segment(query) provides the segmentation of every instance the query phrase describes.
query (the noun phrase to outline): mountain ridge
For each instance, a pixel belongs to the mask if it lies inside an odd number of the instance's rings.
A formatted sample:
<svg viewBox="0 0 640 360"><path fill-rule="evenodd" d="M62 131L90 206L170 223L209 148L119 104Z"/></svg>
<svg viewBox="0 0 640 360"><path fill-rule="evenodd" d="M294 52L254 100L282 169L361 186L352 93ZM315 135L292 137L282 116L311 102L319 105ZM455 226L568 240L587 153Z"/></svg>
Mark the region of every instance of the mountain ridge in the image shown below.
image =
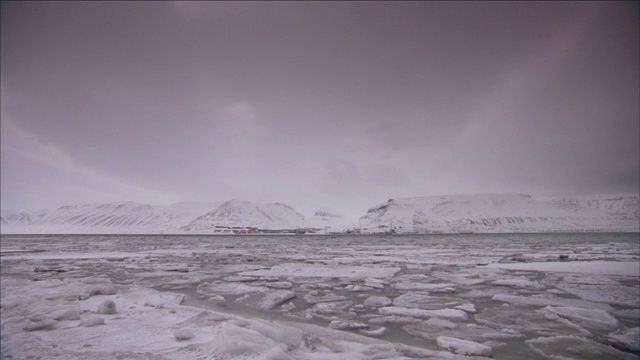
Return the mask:
<svg viewBox="0 0 640 360"><path fill-rule="evenodd" d="M64 205L49 211L25 211L2 215L0 232L4 234L17 233L64 233L147 234L263 234L284 233L376 233L387 232L420 234L439 233L570 232L586 231L601 232L640 232L640 194L604 194L550 197L535 197L525 194L472 194L458 195L424 196L392 199L371 207L356 222L350 222L336 211L321 208L308 218L285 203L260 204L236 199L218 203L186 202L163 206L157 206L127 201L109 203Z"/></svg>

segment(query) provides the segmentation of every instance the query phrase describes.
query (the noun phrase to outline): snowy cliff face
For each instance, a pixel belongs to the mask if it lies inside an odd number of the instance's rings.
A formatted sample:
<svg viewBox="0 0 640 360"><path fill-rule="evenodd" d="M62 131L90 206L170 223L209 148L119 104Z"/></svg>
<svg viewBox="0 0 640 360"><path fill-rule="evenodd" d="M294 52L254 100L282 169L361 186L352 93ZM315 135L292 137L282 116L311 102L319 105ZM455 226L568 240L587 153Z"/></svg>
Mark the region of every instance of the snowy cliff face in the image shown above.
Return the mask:
<svg viewBox="0 0 640 360"><path fill-rule="evenodd" d="M302 229L306 227L305 217L290 206L285 204L277 203L262 205L244 201L231 200L224 203L214 210L198 217L187 225L181 228L182 231L200 233L255 233L262 232L266 230L287 230Z"/></svg>
<svg viewBox="0 0 640 360"><path fill-rule="evenodd" d="M312 217L308 219L309 223L314 227L325 233L338 232L345 232L353 228L353 223L337 211L332 209L322 208L317 210Z"/></svg>
<svg viewBox="0 0 640 360"><path fill-rule="evenodd" d="M99 226L109 227L110 226L138 226L147 225L159 220L158 216L150 205L145 205L132 202L124 202L120 203L115 203L92 205L88 204L84 205L71 205L63 206L37 221L32 223L46 225L64 225L94 227Z"/></svg>
<svg viewBox="0 0 640 360"><path fill-rule="evenodd" d="M3 219L7 224L16 225L26 225L31 223L37 221L42 218L47 214L45 211L22 211L24 212L13 213L3 217Z"/></svg>
<svg viewBox="0 0 640 360"><path fill-rule="evenodd" d="M133 202L118 202L114 203L69 205L62 206L55 210L51 211L36 219L32 218L19 224L15 222L9 221L10 227L9 232L32 233L144 233L151 231L157 232L171 222L169 219L152 206Z"/></svg>
<svg viewBox="0 0 640 360"><path fill-rule="evenodd" d="M389 231L391 226L398 233L464 233L473 232L482 233L505 232L592 231L640 231L640 217L638 213L638 195L619 195L583 196L537 199L527 195L458 195L456 196L443 196L390 199L385 203L371 208L354 226L362 232L374 232Z"/></svg>
<svg viewBox="0 0 640 360"><path fill-rule="evenodd" d="M557 197L548 199L549 202L556 207L571 211L578 212L588 208L598 210L613 215L618 215L624 217L629 217L632 219L636 219L640 218L640 194L622 194L620 195L588 195L568 197Z"/></svg>

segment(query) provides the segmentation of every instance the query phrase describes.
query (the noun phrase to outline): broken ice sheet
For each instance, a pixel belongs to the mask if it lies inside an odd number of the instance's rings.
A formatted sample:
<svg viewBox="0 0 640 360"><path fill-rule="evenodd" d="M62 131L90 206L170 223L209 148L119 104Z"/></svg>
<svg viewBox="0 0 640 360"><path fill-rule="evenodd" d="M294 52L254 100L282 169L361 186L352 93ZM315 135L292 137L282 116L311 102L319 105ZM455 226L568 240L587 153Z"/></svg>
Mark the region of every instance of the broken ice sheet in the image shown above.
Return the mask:
<svg viewBox="0 0 640 360"><path fill-rule="evenodd" d="M429 340L434 340L439 336L447 336L464 339L483 342L484 341L493 340L516 339L526 337L520 331L508 328L498 329L473 323L467 323L453 322L445 319L435 318L430 319L416 324L410 324L402 327L403 330L412 335L422 337Z"/></svg>
<svg viewBox="0 0 640 360"><path fill-rule="evenodd" d="M393 305L401 307L425 309L426 310L435 310L462 305L464 301L448 296L434 296L427 292L419 292L409 291L393 299Z"/></svg>
<svg viewBox="0 0 640 360"><path fill-rule="evenodd" d="M608 359L637 360L638 356L620 351L610 346L605 345L583 337L573 336L556 336L552 337L542 337L525 341L534 351L545 358L556 359L578 359L593 360Z"/></svg>
<svg viewBox="0 0 640 360"><path fill-rule="evenodd" d="M533 311L523 311L519 309L511 307L485 309L475 316L476 323L511 333L516 333L540 335L562 335L569 334L574 335L591 336L591 333L579 325L555 315L550 316L544 313Z"/></svg>
<svg viewBox="0 0 640 360"><path fill-rule="evenodd" d="M274 266L269 269L267 269L241 272L241 275L248 276L285 276L308 277L337 277L368 278L384 278L392 276L401 269L397 267L371 266L326 265L312 264L289 263Z"/></svg>
<svg viewBox="0 0 640 360"><path fill-rule="evenodd" d="M491 346L496 359L514 359L513 352L521 357L536 356L526 340L572 335L620 349L633 346L633 332L625 332L625 325L633 328L640 317L640 311L630 295L638 289L638 277L598 274L496 269L472 265L484 261L496 261L511 254L530 254L533 260L553 253L558 240L551 234L549 238L531 246L533 236L504 241L460 237L453 241L445 236L393 238L338 237L330 247L324 239L309 237L230 238L168 237L166 244L157 238L140 237L136 240L100 241L99 250L103 253L132 253L155 246L160 250L143 256L100 259L83 256L60 256L56 259L2 259L2 303L3 348L7 339L22 357L49 355L60 358L73 358L70 351L112 351L80 336L86 333L98 339L116 330L115 337L123 351L136 355L141 348L127 342L129 338L147 337L172 348L165 351L149 340L144 351L171 359L233 357L224 351L226 346L240 358L263 357L313 359L432 357L450 358L455 355L437 348L436 340L439 335ZM295 328L304 329L304 340L295 348L255 323L258 319L295 319ZM256 335L255 340L245 344L221 341L224 334L235 334L233 326L243 329L238 332ZM92 246L74 245L60 238L54 248L56 253L94 250ZM56 323L48 330L23 331L25 325L48 319ZM116 314L96 314L101 302L111 298L116 305ZM462 250L461 241L468 248L485 247L492 255L483 254L474 260L472 252ZM161 300L153 294L160 294L178 302L184 294L185 304L203 307L198 309ZM610 255L634 251L614 244L605 246ZM81 303L80 319L75 321L67 305ZM62 268L67 272L33 272L36 267L50 269ZM33 351L18 344L44 343ZM401 261L382 259L387 250ZM598 247L590 247L589 257L598 258ZM590 310L606 316L587 319ZM281 320L267 323L278 329ZM138 326L146 321L151 324L146 330ZM349 260L349 253L365 254ZM160 289L164 292L147 292L144 288ZM341 255L339 261L330 261L337 252ZM361 336L347 341L353 332ZM590 241L598 241L603 235L594 236ZM125 356L121 352L106 356ZM590 291L599 287L605 292Z"/></svg>
<svg viewBox="0 0 640 360"><path fill-rule="evenodd" d="M603 303L615 305L621 305L636 308L640 308L640 296L638 295L640 290L636 287L605 284L599 284L595 285L591 284L559 284L557 287L562 290L586 300L599 303Z"/></svg>

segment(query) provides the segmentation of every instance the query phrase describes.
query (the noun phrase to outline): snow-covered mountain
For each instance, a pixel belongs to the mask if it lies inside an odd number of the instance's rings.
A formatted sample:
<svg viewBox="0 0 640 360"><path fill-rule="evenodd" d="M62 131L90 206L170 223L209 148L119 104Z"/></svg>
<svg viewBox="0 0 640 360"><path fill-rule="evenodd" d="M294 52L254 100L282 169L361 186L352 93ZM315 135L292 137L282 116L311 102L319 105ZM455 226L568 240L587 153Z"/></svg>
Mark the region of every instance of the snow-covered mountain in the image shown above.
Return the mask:
<svg viewBox="0 0 640 360"><path fill-rule="evenodd" d="M638 194L624 194L622 195L590 195L567 197L558 197L547 199L555 206L567 210L578 212L588 208L600 210L612 215L618 215L622 217L630 217L637 220L640 216L640 203L638 199Z"/></svg>
<svg viewBox="0 0 640 360"><path fill-rule="evenodd" d="M296 212L291 206L279 203L262 205L233 200L222 203L203 203L189 202L179 203L168 206L155 206L130 202L121 202L102 204L86 204L62 206L39 217L31 216L26 212L8 215L4 220L8 224L2 224L2 233L102 233L106 234L117 233L153 234L164 233L236 233L259 232L290 232L307 228L304 216Z"/></svg>
<svg viewBox="0 0 640 360"><path fill-rule="evenodd" d="M316 211L313 216L308 219L313 228L320 229L321 233L343 232L350 231L353 227L353 222L335 210L326 208L321 208Z"/></svg>
<svg viewBox="0 0 640 360"><path fill-rule="evenodd" d="M43 210L38 211L23 211L19 212L11 213L6 216L2 217L3 223L11 224L26 225L37 221L45 216L47 212Z"/></svg>
<svg viewBox="0 0 640 360"><path fill-rule="evenodd" d="M479 233L510 232L615 231L636 232L640 230L640 218L638 210L639 198L638 194L621 195L594 195L548 198L534 198L528 195L511 194L501 195L482 194L484 195L467 195L420 197L396 199L390 199L385 203L370 208L367 213L357 221L355 228L362 232L377 232L393 230L400 233Z"/></svg>
<svg viewBox="0 0 640 360"><path fill-rule="evenodd" d="M304 216L296 211L293 207L280 203L274 203L263 205L245 201L230 200L224 203L214 210L206 213L198 217L185 226L180 228L181 231L192 233L259 233L277 231L282 232L297 231L302 232L307 226Z"/></svg>
<svg viewBox="0 0 640 360"><path fill-rule="evenodd" d="M45 213L38 217L20 217L16 219L14 215L8 215L5 219L8 223L6 232L11 233L136 233L158 233L173 225L172 219L157 208L150 205L131 202L117 202L115 203L66 205Z"/></svg>
<svg viewBox="0 0 640 360"><path fill-rule="evenodd" d="M365 233L388 232L391 226L397 233L453 233L542 232L607 231L640 232L639 194L566 196L550 198L534 198L528 195L491 195L485 194L421 197L390 199L384 203L371 208L355 224L334 210L320 209L312 216L307 218L288 205L280 203L262 204L233 200L221 203L179 203L168 206L155 206L130 202L99 204L66 205L51 211L27 211L2 215L0 229L2 233L46 233L163 234L300 233L325 233L356 232Z"/></svg>

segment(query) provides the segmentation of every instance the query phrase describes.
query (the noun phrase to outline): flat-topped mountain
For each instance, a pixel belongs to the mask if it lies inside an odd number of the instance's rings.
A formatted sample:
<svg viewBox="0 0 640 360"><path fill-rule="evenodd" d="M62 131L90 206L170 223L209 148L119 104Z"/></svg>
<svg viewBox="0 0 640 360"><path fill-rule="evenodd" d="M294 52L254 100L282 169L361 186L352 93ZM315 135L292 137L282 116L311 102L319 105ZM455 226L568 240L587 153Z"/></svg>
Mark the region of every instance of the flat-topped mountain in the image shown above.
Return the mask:
<svg viewBox="0 0 640 360"><path fill-rule="evenodd" d="M639 231L640 219L638 212L639 194L617 195L591 195L570 197L538 198L520 194L509 194L501 195L483 194L473 195L438 196L390 199L385 203L370 208L367 213L357 221L355 228L363 232L376 232L384 229L388 231L392 227L395 232L404 233L460 233L477 232L484 233L503 232L616 231L634 232Z"/></svg>

